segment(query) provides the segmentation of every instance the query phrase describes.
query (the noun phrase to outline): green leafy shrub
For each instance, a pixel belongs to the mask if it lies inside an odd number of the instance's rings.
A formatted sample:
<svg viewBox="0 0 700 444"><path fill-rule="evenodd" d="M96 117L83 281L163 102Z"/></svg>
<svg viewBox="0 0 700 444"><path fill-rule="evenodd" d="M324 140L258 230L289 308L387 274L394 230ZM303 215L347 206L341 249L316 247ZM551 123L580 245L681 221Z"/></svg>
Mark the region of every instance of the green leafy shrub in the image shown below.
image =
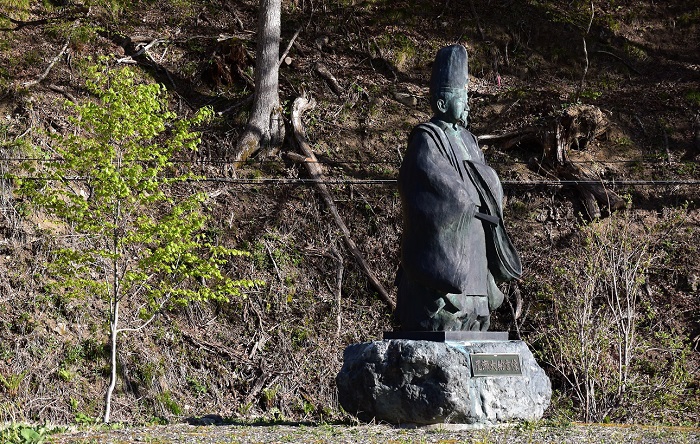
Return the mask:
<svg viewBox="0 0 700 444"><path fill-rule="evenodd" d="M50 434L60 431L59 429L52 429L45 425L39 426L23 424L11 424L3 428L0 428L0 442L7 444L41 444L47 442L47 439Z"/></svg>
<svg viewBox="0 0 700 444"><path fill-rule="evenodd" d="M171 413L175 415L179 415L182 414L183 409L172 397L171 393L169 391L165 391L160 394L157 397L158 402L161 403L164 408Z"/></svg>
<svg viewBox="0 0 700 444"><path fill-rule="evenodd" d="M20 385L24 379L28 372L29 371L25 371L17 374L12 373L6 376L0 374L0 383L11 397L17 396Z"/></svg>
<svg viewBox="0 0 700 444"><path fill-rule="evenodd" d="M53 134L48 148L36 148L43 162L25 164L25 175L32 175L31 180L18 178L19 191L31 204L40 217L49 220L51 231L67 240L53 252L53 259L48 266L53 280L49 289L64 297L107 301L109 308L112 377L107 395L105 422L109 421L109 404L116 380L116 348L118 333L143 329L164 309L197 301L213 300L227 302L245 297L242 290L256 284L250 279L233 279L223 273L222 268L232 256L246 255L243 251L223 246L206 229L208 218L202 210L207 197L202 192L190 192L186 183L196 177L179 169L173 157L197 150L200 138L191 128L207 121L213 112L206 107L189 119L181 119L168 109L166 91L162 85L136 82L136 72L128 68L115 69L99 64L89 68L86 87L97 99L79 104L68 102L73 129L65 134ZM125 328L120 327L120 306L130 309Z"/></svg>

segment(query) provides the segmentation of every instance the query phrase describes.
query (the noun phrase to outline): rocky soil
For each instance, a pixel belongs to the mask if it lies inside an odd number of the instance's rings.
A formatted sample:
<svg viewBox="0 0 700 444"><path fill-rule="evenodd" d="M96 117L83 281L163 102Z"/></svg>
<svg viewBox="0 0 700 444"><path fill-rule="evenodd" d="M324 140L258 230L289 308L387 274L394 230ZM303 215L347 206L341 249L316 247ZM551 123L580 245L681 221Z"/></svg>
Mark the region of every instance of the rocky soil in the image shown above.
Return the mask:
<svg viewBox="0 0 700 444"><path fill-rule="evenodd" d="M136 442L205 444L226 443L281 443L286 442L307 443L405 443L446 444L454 443L475 444L479 443L500 444L551 443L568 444L639 443L643 444L672 443L692 443L700 439L700 430L677 428L626 426L574 425L563 427L521 426L509 426L487 429L457 429L449 425L429 428L399 428L382 425L327 425L277 425L241 426L237 425L203 426L177 425L155 427L133 428L111 431L86 430L55 435L51 438L53 443L129 443Z"/></svg>

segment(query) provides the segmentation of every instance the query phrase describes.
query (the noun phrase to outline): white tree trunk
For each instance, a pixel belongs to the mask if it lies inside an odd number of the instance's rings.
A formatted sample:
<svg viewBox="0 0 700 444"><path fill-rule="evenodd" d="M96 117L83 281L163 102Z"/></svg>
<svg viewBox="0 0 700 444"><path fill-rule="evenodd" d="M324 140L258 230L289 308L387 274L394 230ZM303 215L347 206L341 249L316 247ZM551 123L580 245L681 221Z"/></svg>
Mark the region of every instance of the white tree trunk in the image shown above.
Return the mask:
<svg viewBox="0 0 700 444"><path fill-rule="evenodd" d="M254 102L246 128L238 143L234 157L234 162L243 162L252 154L258 150L273 151L281 145L284 137L284 126L279 97L279 48L281 32L281 0L260 0L259 11L256 56Z"/></svg>
<svg viewBox="0 0 700 444"><path fill-rule="evenodd" d="M105 411L103 419L103 423L109 423L110 421L112 394L116 384L117 376L117 341L118 327L119 305L119 301L115 299L113 302L111 309L112 309L110 327L111 341L110 346L111 344L111 373L110 384L106 392L105 399Z"/></svg>

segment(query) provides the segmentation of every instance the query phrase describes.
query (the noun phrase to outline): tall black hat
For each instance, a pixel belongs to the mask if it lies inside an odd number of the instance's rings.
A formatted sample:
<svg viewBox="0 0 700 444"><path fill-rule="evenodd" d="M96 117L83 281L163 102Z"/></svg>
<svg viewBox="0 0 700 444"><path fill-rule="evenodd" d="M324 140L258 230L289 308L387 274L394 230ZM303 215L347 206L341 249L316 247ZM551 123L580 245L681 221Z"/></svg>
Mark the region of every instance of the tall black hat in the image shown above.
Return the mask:
<svg viewBox="0 0 700 444"><path fill-rule="evenodd" d="M466 50L463 45L454 44L440 49L437 53L433 64L430 85L430 96L433 97L441 90L461 89L466 87L468 79L468 58Z"/></svg>

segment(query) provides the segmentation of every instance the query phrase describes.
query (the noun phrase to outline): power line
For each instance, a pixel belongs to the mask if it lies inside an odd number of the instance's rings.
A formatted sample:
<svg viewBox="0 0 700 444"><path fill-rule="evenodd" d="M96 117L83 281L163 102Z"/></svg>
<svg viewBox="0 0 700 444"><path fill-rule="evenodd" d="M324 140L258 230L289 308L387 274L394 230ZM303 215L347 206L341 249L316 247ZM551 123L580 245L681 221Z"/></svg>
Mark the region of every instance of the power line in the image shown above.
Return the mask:
<svg viewBox="0 0 700 444"><path fill-rule="evenodd" d="M609 160L586 160L571 162L575 165L594 164L667 164L671 166L675 164L681 165L688 164L699 164L700 160L688 160L670 163L667 159L654 158L654 159ZM353 160L331 159L318 159L314 161L309 160L305 162L327 165L391 165L400 166L400 162L395 160ZM236 162L222 158L220 159L196 159L192 160L180 159L169 160L173 163L196 165L204 164L219 165L235 165ZM9 157L0 157L0 162L34 162L47 163L51 162L58 163L64 159L56 158ZM285 164L284 160L276 159L262 159L258 160L250 160L245 163L247 165L258 165ZM530 164L530 161L518 160L493 160L488 163L491 165L503 165ZM152 161L147 159L136 159L133 161L146 163Z"/></svg>
<svg viewBox="0 0 700 444"><path fill-rule="evenodd" d="M241 178L219 177L184 178L182 181L200 183L204 182L217 183L225 183L239 185L312 185L318 184L333 185L389 185L393 186L397 184L397 179L351 179L329 178L322 179L302 178ZM547 186L551 187L581 185L602 185L607 187L646 186L659 187L684 185L689 186L695 186L700 185L700 180L624 180L607 179L599 180L501 180L502 185L508 187L525 186ZM82 177L52 177L30 176L5 176L0 178L1 179L12 179L38 181L47 181L54 180L70 182L79 181L94 180L94 178ZM170 177L160 179L175 179Z"/></svg>
<svg viewBox="0 0 700 444"><path fill-rule="evenodd" d="M501 180L502 186L550 186L583 185L624 186L663 186L686 185L700 185L700 180L528 180L524 181L510 180ZM334 184L343 185L354 185L358 184L367 185L396 185L398 181L395 179L304 179L300 178L296 179L284 178L258 178L254 179L238 178L209 177L209 178L196 179L193 181L202 182L218 182L236 184L262 185L263 184L303 184L307 185L320 183L330 185Z"/></svg>
<svg viewBox="0 0 700 444"><path fill-rule="evenodd" d="M616 180L584 180L536 181L510 181L506 180L502 181L502 185L530 186L541 186L578 185L592 185L615 186L663 186L686 185L700 185L700 180Z"/></svg>

